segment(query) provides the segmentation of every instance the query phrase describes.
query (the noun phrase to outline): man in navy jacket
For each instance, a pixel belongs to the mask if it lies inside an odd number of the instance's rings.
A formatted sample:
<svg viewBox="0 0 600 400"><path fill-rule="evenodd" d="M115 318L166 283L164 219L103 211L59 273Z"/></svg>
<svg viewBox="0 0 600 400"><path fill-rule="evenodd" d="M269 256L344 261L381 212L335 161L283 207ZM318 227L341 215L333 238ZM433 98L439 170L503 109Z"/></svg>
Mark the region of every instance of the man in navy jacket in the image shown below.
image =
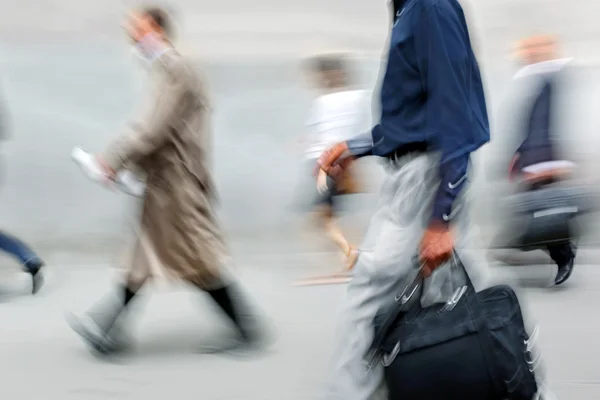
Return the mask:
<svg viewBox="0 0 600 400"><path fill-rule="evenodd" d="M335 145L323 153L317 166L335 178L354 159L365 156L378 156L385 160L387 176L382 188L381 198L364 240L352 280L349 285L335 352L335 373L325 399L364 400L370 399L382 380L382 368L377 364L365 375L362 359L372 339L372 320L377 311L393 300L397 290L406 286L414 255L418 254L426 280L421 305L426 306L449 299L454 289L465 284L465 270L478 290L482 289L487 263L469 236L474 232L468 227L466 193L470 155L490 139L485 98L478 64L474 55L463 10L457 0L393 0L393 23L387 64L381 90L381 120L372 130L357 138ZM455 248L464 270L446 265Z"/></svg>

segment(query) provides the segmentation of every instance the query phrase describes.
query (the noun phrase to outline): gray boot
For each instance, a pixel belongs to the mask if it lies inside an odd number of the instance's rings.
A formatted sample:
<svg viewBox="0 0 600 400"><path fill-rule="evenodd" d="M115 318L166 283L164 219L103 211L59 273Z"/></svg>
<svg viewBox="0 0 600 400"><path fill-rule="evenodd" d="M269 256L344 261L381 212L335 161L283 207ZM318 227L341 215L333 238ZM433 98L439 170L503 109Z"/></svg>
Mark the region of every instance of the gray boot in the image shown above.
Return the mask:
<svg viewBox="0 0 600 400"><path fill-rule="evenodd" d="M67 321L72 329L76 332L93 351L105 355L117 352L124 349L126 341L122 324L123 313L128 308L123 304L123 300L111 295L110 297L100 302L89 311L83 315L79 316L72 314L67 315Z"/></svg>

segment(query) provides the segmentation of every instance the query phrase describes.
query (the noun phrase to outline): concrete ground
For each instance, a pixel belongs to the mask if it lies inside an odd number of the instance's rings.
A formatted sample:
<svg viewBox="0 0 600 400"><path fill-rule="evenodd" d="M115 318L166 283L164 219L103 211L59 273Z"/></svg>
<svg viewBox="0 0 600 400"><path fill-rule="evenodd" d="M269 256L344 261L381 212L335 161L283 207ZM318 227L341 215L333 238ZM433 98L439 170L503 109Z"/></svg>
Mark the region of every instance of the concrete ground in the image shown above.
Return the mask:
<svg viewBox="0 0 600 400"><path fill-rule="evenodd" d="M260 357L242 360L204 353L227 329L205 297L182 287L159 286L152 291L152 295L138 304L145 310L135 320L135 350L125 358L103 363L90 355L81 342L70 330L64 320L64 312L84 310L109 289L115 271L106 266L49 267L47 285L37 298L27 295L29 281L7 265L3 269L1 290L4 295L0 310L3 326L0 330L0 353L3 359L2 382L0 386L0 397L14 400L42 398L67 400L108 399L162 399L173 396L179 400L197 399L224 400L278 400L315 399L328 374L336 315L344 290L344 285L298 288L289 286L294 279L326 271L326 266L336 262L336 257L327 253L280 254L236 257L241 280L276 332L277 339L270 351ZM511 268L529 285L527 303L541 324L543 346L553 388L558 398L576 400L600 399L600 371L597 367L600 349L595 343L600 331L600 325L596 323L596 301L600 294L600 272L595 265L580 264L569 283L561 290L545 288L555 271L549 266Z"/></svg>

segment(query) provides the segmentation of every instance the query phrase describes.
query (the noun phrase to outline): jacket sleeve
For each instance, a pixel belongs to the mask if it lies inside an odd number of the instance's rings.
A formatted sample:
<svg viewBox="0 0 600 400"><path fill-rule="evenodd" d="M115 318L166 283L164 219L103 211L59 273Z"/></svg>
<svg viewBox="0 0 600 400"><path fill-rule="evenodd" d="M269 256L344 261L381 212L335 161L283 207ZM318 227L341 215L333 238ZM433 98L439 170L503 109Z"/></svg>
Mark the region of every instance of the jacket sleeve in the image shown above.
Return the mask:
<svg viewBox="0 0 600 400"><path fill-rule="evenodd" d="M429 130L435 140L432 146L442 154L439 166L440 185L434 201L432 220L438 223L448 223L453 216L453 203L465 185L467 170L469 163L469 152L461 148L464 136L470 134L472 114L468 90L468 79L470 51L468 35L456 11L441 3L437 3L423 10L419 20L415 24L415 43L418 67L427 91L427 117Z"/></svg>
<svg viewBox="0 0 600 400"><path fill-rule="evenodd" d="M371 130L367 132L360 134L346 141L347 145L349 154L353 157L358 158L372 155L373 149L373 142Z"/></svg>
<svg viewBox="0 0 600 400"><path fill-rule="evenodd" d="M162 74L155 90L154 96L138 116L129 125L128 129L110 144L103 155L103 159L113 170L118 171L128 165L134 165L153 153L170 140L171 128L175 126L179 121L178 115L183 107L183 103L188 90L185 67L181 61L177 60L172 62Z"/></svg>

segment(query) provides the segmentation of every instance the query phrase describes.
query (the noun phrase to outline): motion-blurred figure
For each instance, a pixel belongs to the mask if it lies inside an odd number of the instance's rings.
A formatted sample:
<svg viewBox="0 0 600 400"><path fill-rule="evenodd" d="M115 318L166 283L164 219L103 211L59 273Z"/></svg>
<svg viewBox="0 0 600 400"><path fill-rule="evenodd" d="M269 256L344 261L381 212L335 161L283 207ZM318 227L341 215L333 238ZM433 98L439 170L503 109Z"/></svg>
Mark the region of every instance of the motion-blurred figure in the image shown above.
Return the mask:
<svg viewBox="0 0 600 400"><path fill-rule="evenodd" d="M117 339L111 330L122 313L128 308L142 286L151 279L163 275L179 278L206 292L227 316L236 328L234 342L228 349L241 349L258 343L259 332L242 314L242 304L236 296L237 286L224 271L227 251L213 206L216 192L208 164L208 147L210 107L205 90L198 76L175 49L169 40L172 30L169 15L158 7L131 12L127 26L127 31L137 49L147 62L153 91L147 98L149 103L137 120L97 158L107 176L114 180L119 171L136 167L142 170L147 176L139 231L124 285L119 287L120 297L117 303L111 299L102 302L83 317L73 317L70 321L72 327L92 349L105 354L116 350Z"/></svg>
<svg viewBox="0 0 600 400"><path fill-rule="evenodd" d="M23 267L24 270L32 276L32 293L35 294L40 290L44 282L43 274L41 271L44 264L43 260L26 244L17 238L3 231L0 231L0 250L1 250L11 255L19 261ZM0 128L0 139L5 139L7 136L7 131L6 115L1 115L0 117L2 120Z"/></svg>
<svg viewBox="0 0 600 400"><path fill-rule="evenodd" d="M366 91L352 88L348 69L342 56L332 55L323 55L310 60L310 74L321 94L314 100L307 123L308 131L303 140L305 147L305 159L308 165L307 172L311 174L318 158L324 150L335 143L349 139L358 134L370 108L370 98ZM349 242L335 221L339 210L339 196L356 193L361 190L355 171L348 169L334 181L323 171L318 174L316 188L314 184L309 192L312 197L312 207L316 208L317 217L331 239L340 249L345 257L343 273L350 271L354 266L358 257L358 248Z"/></svg>
<svg viewBox="0 0 600 400"><path fill-rule="evenodd" d="M345 304L336 338L334 374L325 400L370 400L383 381L383 365L378 363L366 373L363 359L373 339L373 319L380 310L392 303L399 290L407 286L415 255L419 256L426 281L420 304L425 307L448 300L458 285L465 285L467 273L478 292L486 283L487 261L477 250L476 238L469 226L467 200L464 195L467 186L470 155L490 140L485 98L478 64L471 46L467 24L460 5L457 1L409 0L394 0L391 7L393 21L386 69L381 88L381 121L364 136L338 143L324 152L318 161L322 170L335 177L358 157L373 155L385 160L387 176L383 184L378 207L370 223L345 299ZM479 384L464 388L461 399L490 398L480 394L490 391L483 379ZM451 256L455 247L465 269L440 268ZM425 377L436 387L436 377ZM438 398L444 398L445 393L438 393Z"/></svg>
<svg viewBox="0 0 600 400"><path fill-rule="evenodd" d="M555 39L551 36L540 36L526 39L519 43L518 52L521 61L524 65L517 73L515 78L520 80L531 79L537 82L536 91L522 128L523 141L516 151L509 168L509 172L511 180L520 180L524 190L537 190L567 178L572 175L575 166L573 162L566 160L556 147L553 140L554 135L553 122L555 115L555 102L558 83L557 75L570 60L566 58L559 58ZM564 283L571 275L574 267L575 253L573 243L547 245L547 249L551 257L557 263L558 271L554 281L556 285Z"/></svg>
<svg viewBox="0 0 600 400"><path fill-rule="evenodd" d="M43 260L26 244L17 238L5 232L0 232L0 249L16 258L23 266L24 270L32 276L32 294L36 294L40 290L43 285L44 280L41 270L44 265Z"/></svg>

